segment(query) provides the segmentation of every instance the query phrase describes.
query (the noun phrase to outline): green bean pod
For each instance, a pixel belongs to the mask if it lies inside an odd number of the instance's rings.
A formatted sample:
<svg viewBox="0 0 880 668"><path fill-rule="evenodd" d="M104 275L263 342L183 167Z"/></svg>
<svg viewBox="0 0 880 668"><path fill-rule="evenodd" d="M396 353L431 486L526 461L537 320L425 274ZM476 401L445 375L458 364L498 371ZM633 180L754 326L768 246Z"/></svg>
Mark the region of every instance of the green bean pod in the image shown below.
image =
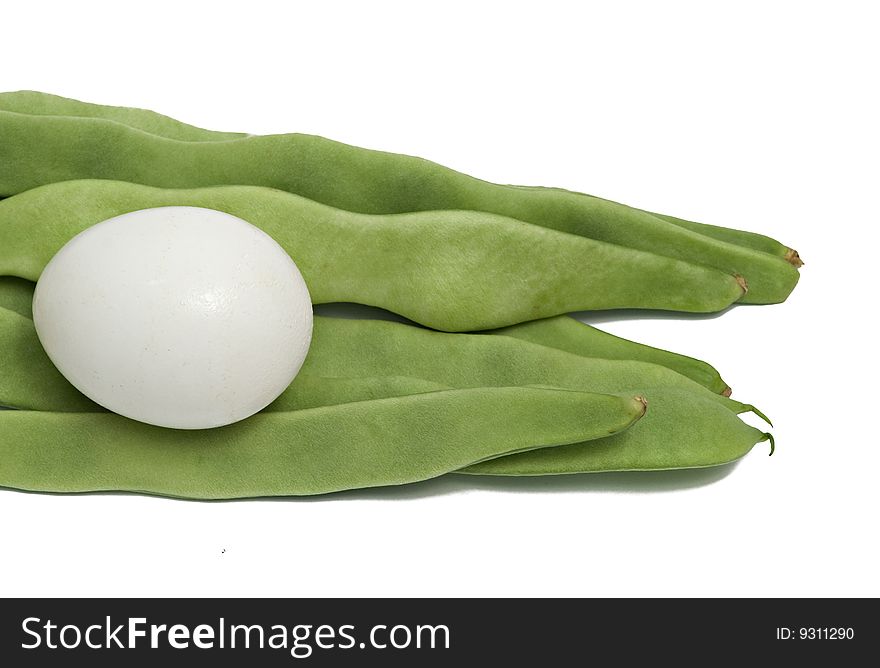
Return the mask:
<svg viewBox="0 0 880 668"><path fill-rule="evenodd" d="M736 413L751 411L766 419L755 407L715 394L688 378L660 365L636 360L613 360L585 357L506 336L446 334L408 325L378 320L332 318L316 316L311 348L299 376L272 405L272 410L284 410L445 388L459 387L540 385L614 394L631 390L645 394L657 388L675 388L709 397ZM0 348L14 352L3 359L4 374L0 378L0 405L36 410L69 411L102 410L94 404L83 404L81 395L57 372L40 345L32 321L0 307ZM341 399L330 396L341 392Z"/></svg>
<svg viewBox="0 0 880 668"><path fill-rule="evenodd" d="M543 385L586 391L617 393L633 388L677 387L700 393L709 392L686 377L658 365L637 361L588 358L505 336L451 335L386 321L331 318L316 316L311 348L299 376L267 410L288 410L454 387ZM0 405L32 410L83 412L103 409L86 399L57 371L40 344L32 321L21 315L0 307L0 348L6 353L0 361ZM716 400L740 409L720 396Z"/></svg>
<svg viewBox="0 0 880 668"><path fill-rule="evenodd" d="M627 364L604 360L574 367L571 374L561 372L581 357L506 337L447 335L400 324L378 321L317 318L315 336L306 369L266 411L288 410L414 394L449 387L474 387L480 384L495 385L511 381L531 385L557 381L573 389L598 385L617 393L630 382L648 397L652 407L637 429L633 428L614 458L606 454L596 463L588 446L570 446L565 453L535 455L518 474L529 475L598 471L613 464L616 470L630 469L690 468L722 463L746 454L754 444L766 438L764 433L746 427L735 414L756 409L711 393L680 375L648 363ZM76 410L77 403L67 403L56 384L60 383L75 395L36 343L28 354L6 357L7 372L0 376L0 403L44 410ZM9 331L37 342L32 323L19 315L0 309L0 346L17 350L18 346L10 345ZM433 379L383 375L403 368ZM339 337L352 344L341 349L329 337ZM342 368L354 376L343 378L332 376ZM432 364L421 358L436 354L439 363ZM502 466L499 474L514 475L516 471ZM669 452L678 453L675 459L664 455ZM541 465L541 457L547 457L546 467ZM2 327L4 320L16 327ZM388 365L389 357L398 361ZM493 473L485 467L479 472Z"/></svg>
<svg viewBox="0 0 880 668"><path fill-rule="evenodd" d="M353 147L316 136L297 134L240 137L221 141L183 141L164 137L106 118L43 115L0 110L0 196L13 195L44 184L76 179L112 179L168 188L189 188L234 184L265 186L283 190L341 209L368 214L395 214L435 210L472 210L506 216L551 229L716 268L724 273L744 276L751 289L740 299L745 303L775 303L784 301L799 279L795 267L777 258L691 231L631 207L561 189L511 186L488 183L419 158Z"/></svg>
<svg viewBox="0 0 880 668"><path fill-rule="evenodd" d="M259 414L241 422L216 429L184 432L145 425L113 414L0 411L0 486L27 490L51 492L128 491L195 499L219 499L320 494L349 489L403 484L432 478L494 457L532 449L595 439L627 428L645 413L645 405L639 398L517 387L442 391L289 412Z"/></svg>
<svg viewBox="0 0 880 668"><path fill-rule="evenodd" d="M49 94L31 91L0 93L0 110L35 115L70 116L88 118L100 118L118 122L139 130L170 139L185 141L216 141L246 137L245 133L216 132L185 124L163 115L144 109L93 104ZM803 265L797 252L775 240L762 234L691 221L664 214L644 211L649 214L684 228L715 239L784 258L796 267Z"/></svg>
<svg viewBox="0 0 880 668"><path fill-rule="evenodd" d="M161 114L145 109L95 104L40 92L26 90L0 93L0 110L38 116L64 116L84 118L101 119L118 122L134 129L170 139L182 141L220 141L245 137L246 133L221 132L209 130L190 125Z"/></svg>
<svg viewBox="0 0 880 668"><path fill-rule="evenodd" d="M71 181L44 186L0 202L0 273L36 280L51 257L76 234L105 219L138 209L172 205L200 206L232 213L263 229L287 251L302 272L314 303L353 302L382 307L435 329L453 331L491 329L577 310L621 308L650 308L699 312L719 311L739 299L744 289L735 277L702 266L558 232L487 213L467 211L435 211L394 216L372 216L337 210L279 190L248 186L229 186L191 190L160 189L117 181Z"/></svg>
<svg viewBox="0 0 880 668"><path fill-rule="evenodd" d="M388 321L316 317L312 345L301 371L314 376L333 377L409 376L421 378L450 387L547 385L575 390L608 393L634 392L646 396L649 402L657 391L675 389L715 402L735 414L751 411L769 423L765 415L752 405L739 402L711 391L687 377L657 364L636 360L614 360L586 357L506 336L488 336L480 334L448 334ZM653 421L654 410L646 419Z"/></svg>
<svg viewBox="0 0 880 668"><path fill-rule="evenodd" d="M333 377L408 376L422 378L449 387L543 385L586 391L617 393L632 389L650 396L650 389L661 387L677 388L695 393L726 406L732 405L730 399L712 392L690 379L663 366L636 360L614 360L587 357L506 336L475 334L447 334L400 323L376 320L315 317L311 348L300 372L316 376Z"/></svg>
<svg viewBox="0 0 880 668"><path fill-rule="evenodd" d="M652 471L709 467L733 462L744 456L758 443L770 440L773 453L773 436L745 423L718 403L675 389L653 392L649 402L649 413L653 419L644 425L636 424L626 432L598 440L593 445L577 444L530 453L516 454L466 467L461 473L485 475L524 476L630 471Z"/></svg>
<svg viewBox="0 0 880 668"><path fill-rule="evenodd" d="M34 282L12 276L0 276L0 307L13 311L32 320L32 307L33 293L35 285Z"/></svg>
<svg viewBox="0 0 880 668"><path fill-rule="evenodd" d="M696 359L631 341L605 332L567 316L557 316L487 332L522 339L587 357L597 357L609 359L629 359L650 362L664 366L690 378L715 392L729 396L730 388L711 365ZM33 282L14 277L0 276L0 308L10 309L30 318L34 286Z"/></svg>
<svg viewBox="0 0 880 668"><path fill-rule="evenodd" d="M105 412L104 408L84 396L59 372L43 350L31 320L0 306L0 348L3 352L0 362L0 407L37 411L62 412ZM378 375L371 377L319 377L301 372L281 396L263 410L269 412L290 411L367 400L409 395L452 388L435 382L413 377Z"/></svg>
<svg viewBox="0 0 880 668"><path fill-rule="evenodd" d="M784 245L776 240L758 233L691 221L664 214L652 213L653 215L671 223L692 231L726 242L779 257L788 262L796 268L800 268L804 264L797 251Z"/></svg>
<svg viewBox="0 0 880 668"><path fill-rule="evenodd" d="M751 411L769 423L769 419L753 405L739 402L711 391L687 377L663 366L639 360L619 360L585 357L557 349L502 335L466 334L451 334L424 329L400 323L376 320L317 317L314 322L312 345L301 371L314 376L333 377L409 376L421 378L450 387L547 385L581 391L608 393L636 392L650 400L658 390L677 389L718 404L735 414ZM654 411L647 418L652 422Z"/></svg>
<svg viewBox="0 0 880 668"><path fill-rule="evenodd" d="M102 411L103 409L79 392L58 370L47 356L38 338L32 321L25 316L0 306L0 407L50 411L83 412Z"/></svg>
<svg viewBox="0 0 880 668"><path fill-rule="evenodd" d="M605 332L568 316L558 316L553 318L538 320L492 331L491 333L516 338L587 357L595 357L620 360L635 360L657 364L672 369L716 393L730 396L732 390L721 377L716 369L707 363L697 359L634 342Z"/></svg>

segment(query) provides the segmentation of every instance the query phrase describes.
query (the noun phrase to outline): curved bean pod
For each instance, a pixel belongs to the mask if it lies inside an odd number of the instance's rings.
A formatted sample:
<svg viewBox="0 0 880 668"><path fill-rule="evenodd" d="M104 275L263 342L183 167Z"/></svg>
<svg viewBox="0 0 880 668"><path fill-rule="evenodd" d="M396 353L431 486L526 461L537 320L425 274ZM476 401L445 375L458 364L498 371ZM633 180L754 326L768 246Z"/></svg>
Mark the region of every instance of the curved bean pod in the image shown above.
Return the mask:
<svg viewBox="0 0 880 668"><path fill-rule="evenodd" d="M618 393L631 390L643 393L669 387L707 395L736 413L751 411L766 419L755 407L713 394L690 379L662 366L641 361L589 358L506 336L449 335L399 323L375 320L352 320L317 316L315 322L311 350L298 377L268 409L286 410L457 387L540 385L587 391ZM104 410L84 398L57 371L41 347L31 320L0 307L0 349L15 351L3 359L4 379L0 378L0 405L36 410L65 411Z"/></svg>
<svg viewBox="0 0 880 668"><path fill-rule="evenodd" d="M731 390L711 365L690 357L652 347L615 336L567 316L558 316L491 331L486 333L510 336L584 356L611 359L629 359L650 362L669 368L688 377L715 392L729 396ZM0 276L0 308L10 309L30 318L34 286L33 282L14 277Z"/></svg>
<svg viewBox="0 0 880 668"><path fill-rule="evenodd" d="M172 205L200 206L225 211L255 224L279 242L295 261L307 282L314 303L355 302L385 308L436 329L454 331L488 329L577 310L620 308L648 308L703 312L721 310L741 297L743 288L736 278L713 269L534 226L516 220L479 212L436 211L392 216L370 216L341 211L281 191L251 186L229 186L191 190L159 189L131 183L95 180L63 182L41 187L0 202L0 273L36 280L49 259L75 234L107 218L142 208Z"/></svg>
<svg viewBox="0 0 880 668"><path fill-rule="evenodd" d="M0 407L53 412L105 412L104 408L85 397L61 375L42 348L31 318L8 309L6 295L0 290L0 358ZM263 410L267 412L288 411L367 400L409 395L452 388L432 381L411 377L378 375L374 377L318 377L300 373L281 396ZM22 288L13 293L16 299L28 291L33 294L33 283L21 279ZM0 276L0 288L6 282Z"/></svg>
<svg viewBox="0 0 880 668"><path fill-rule="evenodd" d="M0 359L0 407L37 411L62 412L105 412L104 408L84 396L59 372L43 350L31 320L0 306L0 350L4 351ZM319 377L301 373L277 399L264 409L265 412L283 412L360 401L416 394L453 388L430 381L417 378L399 376L383 376L350 378L340 377Z"/></svg>
<svg viewBox="0 0 880 668"><path fill-rule="evenodd" d="M599 440L592 444L578 444L528 453L516 454L466 467L461 473L488 475L523 476L625 471L649 471L708 467L732 462L746 455L756 444L770 439L772 455L772 436L748 425L717 403L676 389L653 393L648 402L652 423L637 424L625 432Z"/></svg>
<svg viewBox="0 0 880 668"><path fill-rule="evenodd" d="M744 276L751 290L741 298L744 303L775 303L784 301L798 281L798 272L791 265L755 251L699 234L638 210L609 201L560 189L511 186L488 183L419 158L353 147L316 136L296 134L245 137L223 141L176 141L102 118L35 115L0 110L0 196L16 194L43 184L76 179L112 179L168 188L188 188L232 184L256 185L285 190L337 208L368 214L390 214L434 210L472 210L507 216L548 228L716 268L726 273Z"/></svg>
<svg viewBox="0 0 880 668"><path fill-rule="evenodd" d="M635 360L657 364L682 374L716 393L730 396L731 390L712 366L700 360L631 341L605 332L568 316L557 317L528 322L497 330L489 333L516 338L583 356L622 360Z"/></svg>
<svg viewBox="0 0 880 668"><path fill-rule="evenodd" d="M163 115L144 109L93 104L49 94L31 91L0 93L0 110L37 115L71 116L89 118L101 118L118 122L133 128L170 139L185 141L213 141L245 137L244 133L217 132L187 125ZM775 240L762 234L691 221L664 214L644 211L649 214L679 226L715 239L784 258L796 267L803 265L797 252Z"/></svg>
<svg viewBox="0 0 880 668"><path fill-rule="evenodd" d="M246 133L221 132L208 130L187 124L172 118L146 109L95 104L55 95L32 91L0 92L0 111L4 111L41 116L64 116L84 118L101 119L118 122L134 129L170 139L182 141L219 141L246 137Z"/></svg>
<svg viewBox="0 0 880 668"><path fill-rule="evenodd" d="M324 341L326 336L343 336L366 353L360 356L347 354L341 364L335 364L333 347L317 346L308 359L312 372L301 373L268 410L285 410L417 393L448 387L435 379L440 376L450 385L469 387L512 380L528 384L555 382L560 365L578 357L526 342L497 336L502 345L494 346L495 337L480 337L488 341L474 341L475 336L437 334L406 325L365 320L352 321L317 318L314 342ZM601 461L595 461L589 445L567 447L565 453L537 455L511 469L499 464L501 474L575 473L601 470L606 466L652 469L661 468L689 468L721 463L745 454L757 442L764 440L764 433L746 428L734 414L751 410L762 415L752 407L710 393L684 378L678 386L662 386L663 381L675 382L677 373L650 375L655 365L637 362L638 376L626 375L623 363L603 361L597 368L581 367L558 379L570 387L589 388L594 377L606 388L621 389L625 383L635 382L651 403L651 409L637 428L629 429L627 438L620 440L622 450L611 457L603 444ZM9 403L9 397L18 397L16 405L54 410L71 410L51 387L38 387L29 394L30 405L22 401L27 385L16 382L5 388L0 377L0 403ZM433 376L435 380L384 376L384 355L395 355L399 367ZM43 365L55 370L40 348L28 356L11 358L20 364L25 361L19 376L25 377ZM314 376L314 372L335 373L339 365L362 377L339 378ZM31 322L7 311L7 316L37 341ZM428 351L439 356L442 364L406 363ZM376 342L388 341L387 350L376 351ZM4 344L3 330L0 326L0 347ZM663 453L676 452L674 461ZM60 375L53 382L67 384ZM615 366L620 372L615 386ZM492 370L491 366L515 368ZM486 466L479 472L492 473ZM706 403L721 407L708 409Z"/></svg>
<svg viewBox="0 0 880 668"><path fill-rule="evenodd" d="M784 259L796 268L804 266L797 252L774 239L759 233L696 222L669 215L631 207L627 207L641 214L645 214L675 225L684 229L722 242L739 246L743 248L768 254ZM568 193L599 200L609 205L620 206L627 206L616 202L585 193L558 188L550 188L542 186L518 186L529 190L544 191L548 190L563 193Z"/></svg>
<svg viewBox="0 0 880 668"><path fill-rule="evenodd" d="M784 245L772 238L758 233L712 225L687 220L664 214L653 213L650 214L684 228L722 241L769 254L782 258L797 268L804 265L797 251Z"/></svg>
<svg viewBox="0 0 880 668"><path fill-rule="evenodd" d="M505 336L488 336L481 334L449 334L389 321L317 317L314 322L312 346L302 369L307 374L326 377L414 376L450 387L541 385L602 393L637 393L651 399L658 390L677 389L719 404L734 413L753 412L770 424L769 419L757 408L714 393L689 378L658 364L635 360L614 360L584 357L561 350ZM652 420L653 410L647 419Z"/></svg>
<svg viewBox="0 0 880 668"><path fill-rule="evenodd" d="M184 432L145 425L113 414L77 414L0 410L0 486L48 492L129 491L196 499L216 499L319 494L349 489L408 483L427 479L494 457L525 450L593 439L627 428L644 414L644 403L637 398L529 388L486 388L445 391L273 414L259 414L233 425L210 430Z"/></svg>
<svg viewBox="0 0 880 668"><path fill-rule="evenodd" d="M378 393L410 393L408 384L415 383L413 391L424 391L417 383L435 383L435 389L458 387L543 385L586 391L617 393L631 390L649 394L651 389L671 387L706 395L736 412L752 411L764 416L753 407L713 393L693 380L666 367L640 360L592 358L512 337L476 334L447 334L400 323L379 320L315 317L311 349L298 377L318 379L309 391L299 389L297 380L275 401L275 410L321 405L347 382L351 393L342 393L346 402L370 397L369 382L371 378L385 379L378 384ZM40 345L31 320L0 307L0 347L17 352L5 360L7 382L0 386L0 405L55 411L82 411L81 396L55 369ZM337 389L320 389L320 383L329 383L335 378Z"/></svg>
<svg viewBox="0 0 880 668"><path fill-rule="evenodd" d="M312 344L301 372L309 375L327 377L415 376L450 387L544 385L577 390L616 393L631 389L650 398L650 391L655 388L670 387L689 391L730 407L734 402L663 366L638 360L615 360L585 357L561 350L506 336L475 334L449 334L389 321L315 317Z"/></svg>
<svg viewBox="0 0 880 668"><path fill-rule="evenodd" d="M593 359L504 336L446 335L403 324L376 320L352 320L317 316L315 320L312 344L304 366L293 382L267 410L287 410L458 387L544 385L578 390L617 393L634 387L645 391L657 387L676 386L699 392L707 391L687 378L664 367L637 361ZM0 349L7 353L0 360L0 405L31 410L79 412L104 410L81 395L57 370L41 346L32 321L0 306Z"/></svg>
<svg viewBox="0 0 880 668"><path fill-rule="evenodd" d="M518 187L536 191L551 191L559 193L566 193L598 200L606 205L625 207L633 211L653 217L709 238L746 249L772 255L785 260L796 268L803 266L797 252L772 238L758 233L701 223L683 219L673 216L630 207L616 202L585 193L558 188L539 186L518 186ZM790 274L790 270L785 271Z"/></svg>

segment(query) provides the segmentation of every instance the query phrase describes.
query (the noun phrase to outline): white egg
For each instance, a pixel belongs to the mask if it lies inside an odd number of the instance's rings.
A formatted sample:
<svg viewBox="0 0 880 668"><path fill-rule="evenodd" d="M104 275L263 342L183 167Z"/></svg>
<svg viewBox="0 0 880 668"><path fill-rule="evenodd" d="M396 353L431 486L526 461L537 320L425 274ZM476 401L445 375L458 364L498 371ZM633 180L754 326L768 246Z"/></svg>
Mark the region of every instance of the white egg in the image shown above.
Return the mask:
<svg viewBox="0 0 880 668"><path fill-rule="evenodd" d="M307 287L295 263L271 237L240 218L215 210L192 207L161 207L127 213L92 226L72 239L49 261L37 284L33 304L34 320L41 344L63 375L84 394L107 409L136 420L165 427L196 429L215 427L242 420L270 404L289 384L302 366L312 337L312 307Z"/></svg>

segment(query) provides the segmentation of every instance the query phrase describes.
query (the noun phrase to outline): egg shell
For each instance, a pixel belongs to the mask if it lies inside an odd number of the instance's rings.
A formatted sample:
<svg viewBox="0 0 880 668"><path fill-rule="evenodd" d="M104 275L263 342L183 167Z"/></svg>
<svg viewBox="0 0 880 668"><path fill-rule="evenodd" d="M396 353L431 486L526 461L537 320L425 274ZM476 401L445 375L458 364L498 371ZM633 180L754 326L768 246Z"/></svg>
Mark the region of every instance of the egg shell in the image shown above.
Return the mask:
<svg viewBox="0 0 880 668"><path fill-rule="evenodd" d="M41 342L51 360L73 385L101 406L130 418L155 425L183 429L211 428L242 420L267 406L290 384L305 360L312 333L312 307L306 283L294 262L270 236L243 220L224 212L195 207L160 207L127 213L94 225L69 241L49 262L37 283L33 304L34 322Z"/></svg>

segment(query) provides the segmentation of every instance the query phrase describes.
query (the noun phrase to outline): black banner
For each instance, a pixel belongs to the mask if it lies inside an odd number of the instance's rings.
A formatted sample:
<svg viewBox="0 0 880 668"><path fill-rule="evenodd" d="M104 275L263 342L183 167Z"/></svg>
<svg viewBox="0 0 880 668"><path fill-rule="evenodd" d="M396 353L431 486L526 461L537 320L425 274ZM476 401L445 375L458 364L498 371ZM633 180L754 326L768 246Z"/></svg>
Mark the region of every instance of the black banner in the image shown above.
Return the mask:
<svg viewBox="0 0 880 668"><path fill-rule="evenodd" d="M672 658L710 663L720 658L843 660L865 655L877 645L877 617L872 600L771 600L507 599L503 600L415 599L329 599L88 600L24 599L0 602L0 661L9 666L65 665L82 659L90 666L115 666L132 658L160 661L163 666L192 666L229 658L246 661L248 665L419 665L443 665L486 658L520 665L530 661L553 664L577 660L587 662L609 655L620 660Z"/></svg>

